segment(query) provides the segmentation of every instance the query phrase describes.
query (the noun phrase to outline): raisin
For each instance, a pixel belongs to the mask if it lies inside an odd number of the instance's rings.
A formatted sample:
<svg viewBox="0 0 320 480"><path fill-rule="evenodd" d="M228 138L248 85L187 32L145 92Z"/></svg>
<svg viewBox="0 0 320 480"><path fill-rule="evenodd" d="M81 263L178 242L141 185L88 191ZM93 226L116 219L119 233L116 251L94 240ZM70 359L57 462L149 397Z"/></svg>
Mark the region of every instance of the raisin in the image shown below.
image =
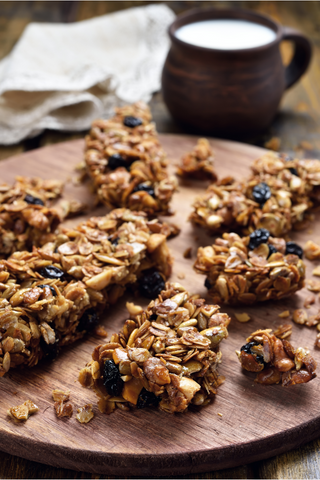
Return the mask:
<svg viewBox="0 0 320 480"><path fill-rule="evenodd" d="M204 284L204 285L208 290L212 287L211 283L208 278L206 278Z"/></svg>
<svg viewBox="0 0 320 480"><path fill-rule="evenodd" d="M154 189L150 186L142 183L140 184L138 184L133 190L133 192L142 191L143 191L147 192L150 196L154 197L155 195Z"/></svg>
<svg viewBox="0 0 320 480"><path fill-rule="evenodd" d="M52 266L47 266L40 269L39 271L40 275L46 278L55 279L61 279L59 278L63 277L64 273L63 271L56 267L51 265Z"/></svg>
<svg viewBox="0 0 320 480"><path fill-rule="evenodd" d="M269 249L269 253L268 258L274 253L276 253L278 250L272 245L268 244Z"/></svg>
<svg viewBox="0 0 320 480"><path fill-rule="evenodd" d="M251 342L250 342L242 346L240 350L245 352L246 353L251 354L251 348L256 345L257 345L257 343L253 341Z"/></svg>
<svg viewBox="0 0 320 480"><path fill-rule="evenodd" d="M149 321L156 321L158 317L157 314L153 314L149 317Z"/></svg>
<svg viewBox="0 0 320 480"><path fill-rule="evenodd" d="M285 253L286 255L291 254L297 255L298 257L302 258L303 254L303 251L301 247L295 243L291 241L286 243L286 251Z"/></svg>
<svg viewBox="0 0 320 480"><path fill-rule="evenodd" d="M143 124L143 122L140 118L132 116L126 116L123 121L124 125L128 127L133 128L139 126Z"/></svg>
<svg viewBox="0 0 320 480"><path fill-rule="evenodd" d="M24 201L29 204L38 205L44 206L44 202L40 199L29 194L26 194Z"/></svg>
<svg viewBox="0 0 320 480"><path fill-rule="evenodd" d="M143 277L140 279L139 286L140 293L147 298L152 299L156 298L165 287L165 282L159 272L155 271L146 271Z"/></svg>
<svg viewBox="0 0 320 480"><path fill-rule="evenodd" d="M114 245L117 246L119 241L119 238L118 237L114 237L114 235L110 235L108 238L109 242Z"/></svg>
<svg viewBox="0 0 320 480"><path fill-rule="evenodd" d="M261 205L263 205L271 196L271 191L269 187L266 183L262 182L254 187L252 191L252 195L255 201Z"/></svg>
<svg viewBox="0 0 320 480"><path fill-rule="evenodd" d="M159 403L160 399L153 393L148 391L144 388L143 388L138 398L137 405L136 405L138 409L144 408L147 407L157 407Z"/></svg>
<svg viewBox="0 0 320 480"><path fill-rule="evenodd" d="M56 296L57 294L55 289L54 288L54 287L44 284L40 284L42 285L38 285L37 287L43 289L46 287L50 289L53 296Z"/></svg>
<svg viewBox="0 0 320 480"><path fill-rule="evenodd" d="M289 167L289 171L294 175L299 177L298 170L297 172L296 168L292 168L294 167L290 168Z"/></svg>
<svg viewBox="0 0 320 480"><path fill-rule="evenodd" d="M86 310L80 319L77 329L80 332L84 331L89 332L91 331L98 325L99 321L99 316L95 311L93 308Z"/></svg>
<svg viewBox="0 0 320 480"><path fill-rule="evenodd" d="M103 382L108 394L112 396L119 396L121 395L124 383L122 379L119 371L113 360L106 360L104 365L103 378Z"/></svg>
<svg viewBox="0 0 320 480"><path fill-rule="evenodd" d="M249 249L252 250L256 248L260 245L264 243L267 243L270 235L269 231L263 228L256 230L250 234Z"/></svg>
<svg viewBox="0 0 320 480"><path fill-rule="evenodd" d="M51 344L47 344L43 338L44 337L41 337L40 342L40 347L43 353L44 358L49 359L47 360L52 360L56 359L60 351L58 344L60 342L56 341L55 343Z"/></svg>
<svg viewBox="0 0 320 480"><path fill-rule="evenodd" d="M111 170L115 170L116 168L123 167L127 168L127 166L128 166L126 161L120 154L116 153L116 154L111 155L108 160L108 166L110 169Z"/></svg>

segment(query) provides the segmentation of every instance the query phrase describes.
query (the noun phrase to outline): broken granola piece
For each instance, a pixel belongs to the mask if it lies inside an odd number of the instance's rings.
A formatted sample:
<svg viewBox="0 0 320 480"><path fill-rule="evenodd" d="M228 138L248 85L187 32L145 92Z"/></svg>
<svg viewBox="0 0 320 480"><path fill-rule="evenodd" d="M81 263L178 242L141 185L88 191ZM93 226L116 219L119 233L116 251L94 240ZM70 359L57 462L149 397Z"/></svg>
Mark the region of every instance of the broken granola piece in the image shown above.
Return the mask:
<svg viewBox="0 0 320 480"><path fill-rule="evenodd" d="M63 402L63 403L68 401L70 397L70 391L65 392L65 391L58 389L56 389L52 391L52 396L54 401L57 402Z"/></svg>
<svg viewBox="0 0 320 480"><path fill-rule="evenodd" d="M308 290L316 293L320 292L320 282L319 280L309 279L307 281L307 288Z"/></svg>
<svg viewBox="0 0 320 480"><path fill-rule="evenodd" d="M282 386L289 386L301 383L305 383L316 377L316 362L306 349L299 347L295 350L290 343L286 340L276 336L271 329L257 330L246 339L247 343L241 347L240 351L235 351L242 366L246 371L257 372L256 382L266 385L277 384L282 383Z"/></svg>
<svg viewBox="0 0 320 480"><path fill-rule="evenodd" d="M197 295L191 295L178 283L168 283L157 299L151 301L145 311L138 312L128 320L119 334L113 334L109 343L97 346L94 350L91 361L80 371L79 380L82 386L92 388L99 398L98 407L102 413L111 413L117 408L141 408L152 406L169 413L185 411L190 404L201 406L207 405L217 392L217 388L225 380L218 375L217 368L222 359L219 345L228 335L227 327L231 318L226 314L220 313L218 305L208 305ZM129 305L131 312L133 305Z"/></svg>
<svg viewBox="0 0 320 480"><path fill-rule="evenodd" d="M304 253L307 259L312 260L319 260L320 258L320 247L319 245L312 241L307 241L304 247Z"/></svg>
<svg viewBox="0 0 320 480"><path fill-rule="evenodd" d="M63 401L56 401L54 404L54 408L56 412L57 417L61 418L62 417L66 417L71 418L73 414L73 407L71 403L63 403Z"/></svg>
<svg viewBox="0 0 320 480"><path fill-rule="evenodd" d="M138 284L151 269L156 273L161 272L162 278L166 278L171 274L172 258L165 239L172 232L169 226L156 220L149 221L143 212L134 212L124 209L117 209L103 217L94 217L72 229L62 229L62 233L56 236L54 241L30 252L16 252L7 259L0 261L0 323L1 329L0 376L4 375L9 369L22 365L30 367L35 365L43 358L54 359L60 348L81 338L86 333L93 331L99 323L99 312L110 304L114 304L129 284Z"/></svg>
<svg viewBox="0 0 320 480"><path fill-rule="evenodd" d="M312 274L315 276L320 276L320 266L316 267L314 270L313 268Z"/></svg>
<svg viewBox="0 0 320 480"><path fill-rule="evenodd" d="M209 294L215 303L240 304L251 304L262 301L282 299L293 294L304 287L305 271L305 263L295 254L286 254L286 242L282 239L273 238L266 229L258 229L249 236L241 237L235 233L224 233L222 237L215 240L214 245L198 248L197 259L194 265L194 269L198 273L206 275L205 285L208 289Z"/></svg>
<svg viewBox="0 0 320 480"><path fill-rule="evenodd" d="M76 418L79 422L80 423L88 423L94 416L94 414L92 410L92 404L87 404L77 409L78 414L77 412Z"/></svg>
<svg viewBox="0 0 320 480"><path fill-rule="evenodd" d="M188 153L182 157L180 165L177 170L177 174L183 177L190 178L194 178L202 180L209 180L213 181L213 182L217 180L217 176L213 166L214 162L214 154L212 149L208 140L204 138L198 139L198 141L192 152Z"/></svg>
<svg viewBox="0 0 320 480"><path fill-rule="evenodd" d="M11 407L7 412L10 417L16 419L14 420L22 421L26 421L29 417L31 415L35 413L39 410L38 406L34 404L31 400L27 400L27 401L22 404L23 405L19 405L16 407Z"/></svg>
<svg viewBox="0 0 320 480"><path fill-rule="evenodd" d="M246 235L254 230L264 228L268 230L273 237L282 237L293 228L300 229L306 226L310 209L320 201L320 162L316 160L307 160L291 159L287 156L270 151L252 163L251 169L253 173L247 180L237 181L229 177L209 186L205 194L196 200L190 219L194 224L202 226L212 233L241 230Z"/></svg>
<svg viewBox="0 0 320 480"><path fill-rule="evenodd" d="M241 323L245 323L249 321L250 320L250 316L246 313L235 313L235 316L237 320Z"/></svg>
<svg viewBox="0 0 320 480"><path fill-rule="evenodd" d="M278 314L279 317L282 318L288 318L290 316L290 312L291 311L287 310L285 311L284 311Z"/></svg>
<svg viewBox="0 0 320 480"><path fill-rule="evenodd" d="M138 102L134 104L115 109L116 115L112 118L107 120L99 119L93 122L89 135L86 136L85 159L86 166L100 201L112 208L119 207L125 207L137 211L145 211L150 215L170 213L170 202L177 185L176 177L169 175L167 169L168 161L159 141L155 126L151 119L150 108L144 102Z"/></svg>

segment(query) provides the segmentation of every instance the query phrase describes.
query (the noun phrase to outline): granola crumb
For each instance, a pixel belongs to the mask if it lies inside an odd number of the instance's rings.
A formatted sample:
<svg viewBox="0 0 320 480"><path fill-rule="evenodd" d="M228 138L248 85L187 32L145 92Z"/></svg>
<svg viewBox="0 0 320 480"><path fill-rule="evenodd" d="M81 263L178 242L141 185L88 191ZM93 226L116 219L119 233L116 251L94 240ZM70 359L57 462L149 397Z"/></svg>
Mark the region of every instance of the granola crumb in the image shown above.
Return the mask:
<svg viewBox="0 0 320 480"><path fill-rule="evenodd" d="M66 417L71 418L71 417L73 414L73 407L71 403L63 403L63 401L58 401L54 403L54 407L57 417L61 418L62 417Z"/></svg>
<svg viewBox="0 0 320 480"><path fill-rule="evenodd" d="M177 275L178 279L185 279L185 274L183 273L178 273Z"/></svg>
<svg viewBox="0 0 320 480"><path fill-rule="evenodd" d="M307 280L307 288L309 291L316 292L320 292L320 281L311 279Z"/></svg>
<svg viewBox="0 0 320 480"><path fill-rule="evenodd" d="M54 389L52 392L52 396L54 401L57 402L65 402L69 400L70 396L70 391L65 391L58 389Z"/></svg>
<svg viewBox="0 0 320 480"><path fill-rule="evenodd" d="M280 150L281 140L279 137L274 136L269 140L264 143L264 147L270 150L277 151L279 151Z"/></svg>
<svg viewBox="0 0 320 480"><path fill-rule="evenodd" d="M187 259L190 259L192 255L192 247L190 247L186 249L183 254L183 257Z"/></svg>
<svg viewBox="0 0 320 480"><path fill-rule="evenodd" d="M137 305L132 302L126 302L126 307L130 315L130 318L135 319L137 315L138 315L142 314L143 310L143 308L139 305Z"/></svg>
<svg viewBox="0 0 320 480"><path fill-rule="evenodd" d="M92 404L87 404L82 407L78 408L77 411L76 419L81 423L88 423L94 416L94 414L92 410Z"/></svg>
<svg viewBox="0 0 320 480"><path fill-rule="evenodd" d="M94 334L100 337L105 338L109 335L108 334L104 326L100 325L98 325L94 330Z"/></svg>
<svg viewBox="0 0 320 480"><path fill-rule="evenodd" d="M28 400L22 404L15 407L11 407L7 412L10 417L16 420L20 421L24 421L28 420L29 416L35 413L39 410L38 406L34 404L31 400Z"/></svg>
<svg viewBox="0 0 320 480"><path fill-rule="evenodd" d="M313 268L312 274L315 276L320 276L320 266L316 267L314 270Z"/></svg>
<svg viewBox="0 0 320 480"><path fill-rule="evenodd" d="M308 241L307 241L304 247L304 253L307 259L312 260L316 260L320 259L320 245L319 245L314 242L310 240Z"/></svg>
<svg viewBox="0 0 320 480"><path fill-rule="evenodd" d="M286 318L290 316L290 312L291 311L287 310L285 311L284 311L278 314L279 317L282 318Z"/></svg>
<svg viewBox="0 0 320 480"><path fill-rule="evenodd" d="M306 324L306 323L308 319L308 315L306 311L302 309L295 309L293 313L293 321L298 324L302 324L300 325Z"/></svg>
<svg viewBox="0 0 320 480"><path fill-rule="evenodd" d="M218 416L221 417L224 415L221 413L217 413Z"/></svg>
<svg viewBox="0 0 320 480"><path fill-rule="evenodd" d="M235 313L235 316L237 320L241 323L245 323L249 321L251 318L247 313L243 313L239 314L240 313Z"/></svg>
<svg viewBox="0 0 320 480"><path fill-rule="evenodd" d="M304 304L304 308L305 308L309 309L311 305L315 303L316 298L315 295L311 294L312 295L308 295L305 299Z"/></svg>

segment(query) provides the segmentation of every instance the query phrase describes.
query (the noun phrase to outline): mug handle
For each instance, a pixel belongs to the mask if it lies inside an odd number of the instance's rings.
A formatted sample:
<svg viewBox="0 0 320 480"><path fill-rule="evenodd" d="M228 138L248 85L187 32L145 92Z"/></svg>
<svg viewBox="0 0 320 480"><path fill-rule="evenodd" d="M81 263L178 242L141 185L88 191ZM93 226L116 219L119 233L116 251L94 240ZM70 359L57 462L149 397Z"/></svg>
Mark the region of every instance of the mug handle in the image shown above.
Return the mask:
<svg viewBox="0 0 320 480"><path fill-rule="evenodd" d="M312 53L312 46L308 38L301 33L299 31L289 27L283 27L282 41L283 40L293 41L295 48L293 57L289 65L285 69L285 89L287 89L299 80L299 79L307 69L309 65L311 59Z"/></svg>

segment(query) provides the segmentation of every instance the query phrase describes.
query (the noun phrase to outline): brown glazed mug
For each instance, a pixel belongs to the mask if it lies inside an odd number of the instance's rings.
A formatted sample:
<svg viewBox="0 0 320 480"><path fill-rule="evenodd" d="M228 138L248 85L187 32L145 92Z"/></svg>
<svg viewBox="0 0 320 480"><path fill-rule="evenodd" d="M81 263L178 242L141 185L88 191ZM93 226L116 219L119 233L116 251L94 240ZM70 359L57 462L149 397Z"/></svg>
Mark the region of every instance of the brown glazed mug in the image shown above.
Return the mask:
<svg viewBox="0 0 320 480"><path fill-rule="evenodd" d="M312 49L309 40L301 33L291 28L284 27L267 17L248 10L228 9L202 9L196 8L181 15L170 25L169 34L172 44L166 59L162 74L162 85L163 99L173 117L190 131L208 133L227 137L261 132L270 124L277 111L283 92L295 83L307 69L311 58ZM258 47L235 50L224 50L202 47L187 43L177 38L176 33L179 28L188 24L212 19L235 20L245 20L265 26L274 31L276 36L273 41ZM294 43L294 55L289 65L285 67L282 62L279 47L281 40L288 40Z"/></svg>

